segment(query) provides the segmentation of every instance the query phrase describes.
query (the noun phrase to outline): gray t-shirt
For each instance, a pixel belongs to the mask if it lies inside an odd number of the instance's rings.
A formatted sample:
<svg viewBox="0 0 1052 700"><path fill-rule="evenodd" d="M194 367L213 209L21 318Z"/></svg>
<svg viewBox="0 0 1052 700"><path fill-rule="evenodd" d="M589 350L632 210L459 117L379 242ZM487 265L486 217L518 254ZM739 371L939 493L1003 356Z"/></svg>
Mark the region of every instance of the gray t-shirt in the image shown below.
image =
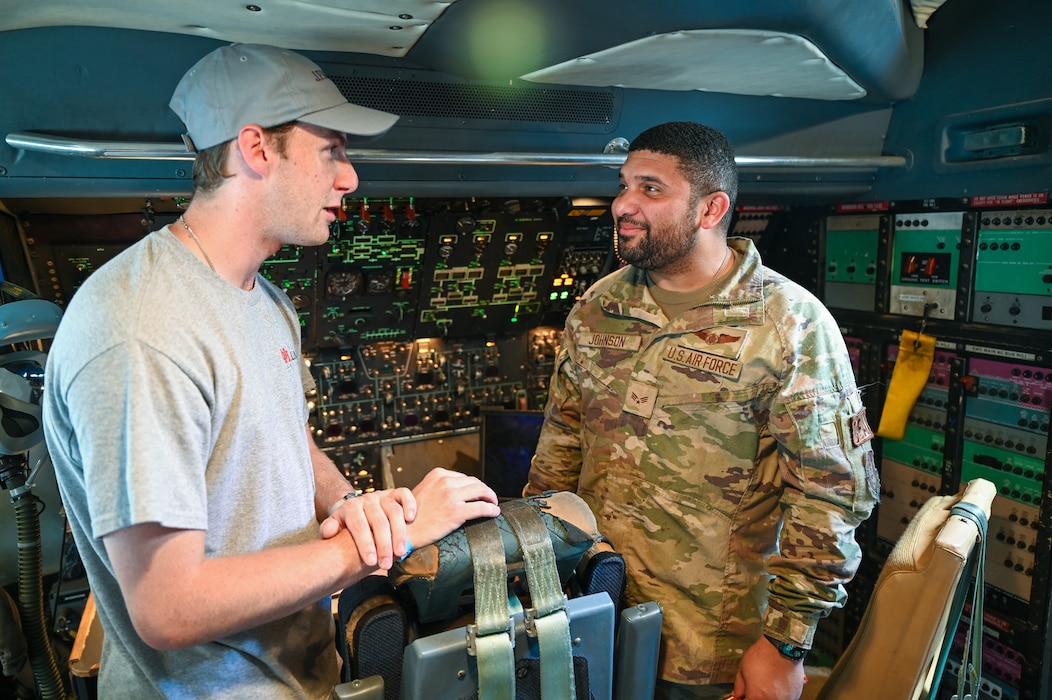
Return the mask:
<svg viewBox="0 0 1052 700"><path fill-rule="evenodd" d="M160 652L144 644L133 629L101 537L134 524L156 522L171 528L204 530L207 556L224 556L310 540L319 536L313 499L314 485L305 429L308 413L303 391L314 386L301 355L298 315L284 294L258 274L252 292L230 285L203 264L165 228L147 236L92 274L71 300L50 349L45 374L44 425L69 523L90 580L104 634L98 693L105 698L327 698L339 677L328 598L282 620L189 649Z"/></svg>

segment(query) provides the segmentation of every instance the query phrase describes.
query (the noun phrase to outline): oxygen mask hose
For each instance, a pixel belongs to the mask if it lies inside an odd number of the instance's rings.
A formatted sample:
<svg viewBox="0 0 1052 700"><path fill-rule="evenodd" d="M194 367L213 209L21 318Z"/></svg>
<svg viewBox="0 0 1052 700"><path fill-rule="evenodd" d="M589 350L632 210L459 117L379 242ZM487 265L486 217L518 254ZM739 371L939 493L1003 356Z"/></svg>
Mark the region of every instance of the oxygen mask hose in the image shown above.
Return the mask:
<svg viewBox="0 0 1052 700"><path fill-rule="evenodd" d="M0 456L0 481L10 492L16 518L18 544L18 606L28 650L30 662L40 695L44 700L66 700L69 696L66 691L55 658L47 631L43 590L43 569L39 514L36 501L31 492L34 483L25 478L25 455Z"/></svg>
<svg viewBox="0 0 1052 700"><path fill-rule="evenodd" d="M0 303L0 348L10 346L11 352L0 352L0 488L10 491L18 532L18 606L33 672L40 696L46 700L64 699L68 697L55 659L47 629L43 589L43 569L38 500L31 494L40 465L48 458L46 450L31 474L27 475L29 451L45 443L41 403L47 354L41 348L31 349L32 344L55 336L62 313L57 304L37 298L26 290L17 287L16 302ZM5 281L0 287L0 291L11 294L14 286Z"/></svg>

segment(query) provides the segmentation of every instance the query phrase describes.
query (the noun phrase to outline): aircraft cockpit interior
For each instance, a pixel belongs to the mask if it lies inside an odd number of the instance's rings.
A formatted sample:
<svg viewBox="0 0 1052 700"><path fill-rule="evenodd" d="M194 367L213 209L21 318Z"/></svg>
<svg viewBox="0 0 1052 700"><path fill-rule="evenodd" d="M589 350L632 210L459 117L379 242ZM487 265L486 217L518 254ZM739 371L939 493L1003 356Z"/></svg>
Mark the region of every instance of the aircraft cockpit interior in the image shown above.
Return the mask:
<svg viewBox="0 0 1052 700"><path fill-rule="evenodd" d="M301 546L298 530L249 537L226 522L258 497L281 521L306 508L310 528L355 542L350 516L390 518L417 492L423 524L439 478L491 488L500 529L451 514L438 534L394 552L390 573L324 592L300 576L258 577L259 595L326 598L336 632L331 664L317 667L338 698L584 697L607 698L728 697L739 700L783 661L797 686L774 698L856 698L1041 700L1052 696L1052 497L1052 71L1047 51L1052 5L1038 0L652 0L398 0L182 0L4 0L0 23L0 487L0 697L104 699L98 685L152 681L158 697L204 697L180 675L219 645L233 671L222 697L315 697L291 680L281 693L255 683L237 634L294 619L292 601L231 614L220 591L194 600L217 608L202 637L155 629L141 610L161 603L137 587L165 552L155 529L188 534L204 559L236 551L260 567L269 546ZM391 119L368 135L335 128L343 139L321 166L295 160L297 145L335 130L300 111L256 129L184 123L176 93L217 49L260 44L311 61L316 91ZM685 159L637 137L664 123L703 123L731 145L737 181L699 191ZM200 472L163 465L173 503L205 503L176 513L134 497L133 455L186 450L195 439L208 446ZM697 222L668 202L662 164L692 188L683 210L714 213L734 244L716 258L697 257ZM260 251L241 291L264 291L280 319L261 329L209 279ZM905 670L901 635L930 640L914 687L849 685L852 666ZM795 297L751 287L748 307L716 287L753 261ZM210 100L231 106L293 100L261 83L214 84ZM113 354L133 310L170 346ZM209 186L195 134L214 131L230 142ZM276 369L226 340L235 332L262 344L286 335ZM683 267L651 261L676 251L699 261L705 282L668 291ZM157 269L177 299L133 295L137 269ZM269 441L293 433L305 465L275 469ZM162 230L193 269L151 262ZM291 163L336 173L335 191L280 169ZM143 673L128 671L133 653L115 651L117 635L142 637ZM316 464L330 461L346 496L311 506L329 487ZM87 438L96 415L122 411L121 429ZM460 585L447 613L428 613L442 585ZM843 453L853 497L825 471ZM279 635L302 651L312 631L290 626ZM697 324L686 291L705 292L705 323ZM723 604L718 631L691 616ZM727 649L720 634L740 634L755 646ZM163 624L191 627L193 603ZM775 536L761 545L747 539L761 521ZM118 477L83 465L95 460L120 464ZM613 298L631 278L642 296ZM232 232L218 252L215 222ZM97 363L107 380L85 388ZM421 532L411 522L387 541ZM932 582L940 561L953 578ZM551 492L575 491L569 507Z"/></svg>

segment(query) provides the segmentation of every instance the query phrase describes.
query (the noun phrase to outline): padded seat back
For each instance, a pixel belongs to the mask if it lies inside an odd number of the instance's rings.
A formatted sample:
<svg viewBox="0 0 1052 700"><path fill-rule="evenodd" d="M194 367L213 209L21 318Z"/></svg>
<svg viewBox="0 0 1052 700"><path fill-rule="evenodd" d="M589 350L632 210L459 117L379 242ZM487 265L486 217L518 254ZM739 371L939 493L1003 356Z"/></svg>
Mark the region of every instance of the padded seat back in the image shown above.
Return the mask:
<svg viewBox="0 0 1052 700"><path fill-rule="evenodd" d="M978 479L969 483L957 495L937 496L928 500L910 523L885 563L856 634L817 696L819 700L846 700L885 699L918 700L932 697L937 689L971 581L972 563L982 550L978 544L985 531L996 489L989 481ZM978 516L967 517L951 512L959 504ZM971 517L984 518L981 529Z"/></svg>

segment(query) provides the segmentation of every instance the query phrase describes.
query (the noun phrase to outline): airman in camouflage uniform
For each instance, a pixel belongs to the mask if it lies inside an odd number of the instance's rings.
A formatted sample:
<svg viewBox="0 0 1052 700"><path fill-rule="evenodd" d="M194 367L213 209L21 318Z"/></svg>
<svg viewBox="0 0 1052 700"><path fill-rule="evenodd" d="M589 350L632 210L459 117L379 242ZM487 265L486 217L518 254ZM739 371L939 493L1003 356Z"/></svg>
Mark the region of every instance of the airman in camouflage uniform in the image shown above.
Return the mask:
<svg viewBox="0 0 1052 700"><path fill-rule="evenodd" d="M580 300L567 319L551 385L545 420L525 494L554 489L577 491L595 512L600 530L624 556L628 572L627 603L659 601L664 611L660 676L685 686L733 683L745 653L763 635L809 649L819 620L846 600L843 585L852 578L861 558L853 533L875 505L879 489L864 410L842 336L832 316L810 292L764 266L750 239L730 238L734 262L704 302L670 319L656 302L644 270L628 265L597 282Z"/></svg>

